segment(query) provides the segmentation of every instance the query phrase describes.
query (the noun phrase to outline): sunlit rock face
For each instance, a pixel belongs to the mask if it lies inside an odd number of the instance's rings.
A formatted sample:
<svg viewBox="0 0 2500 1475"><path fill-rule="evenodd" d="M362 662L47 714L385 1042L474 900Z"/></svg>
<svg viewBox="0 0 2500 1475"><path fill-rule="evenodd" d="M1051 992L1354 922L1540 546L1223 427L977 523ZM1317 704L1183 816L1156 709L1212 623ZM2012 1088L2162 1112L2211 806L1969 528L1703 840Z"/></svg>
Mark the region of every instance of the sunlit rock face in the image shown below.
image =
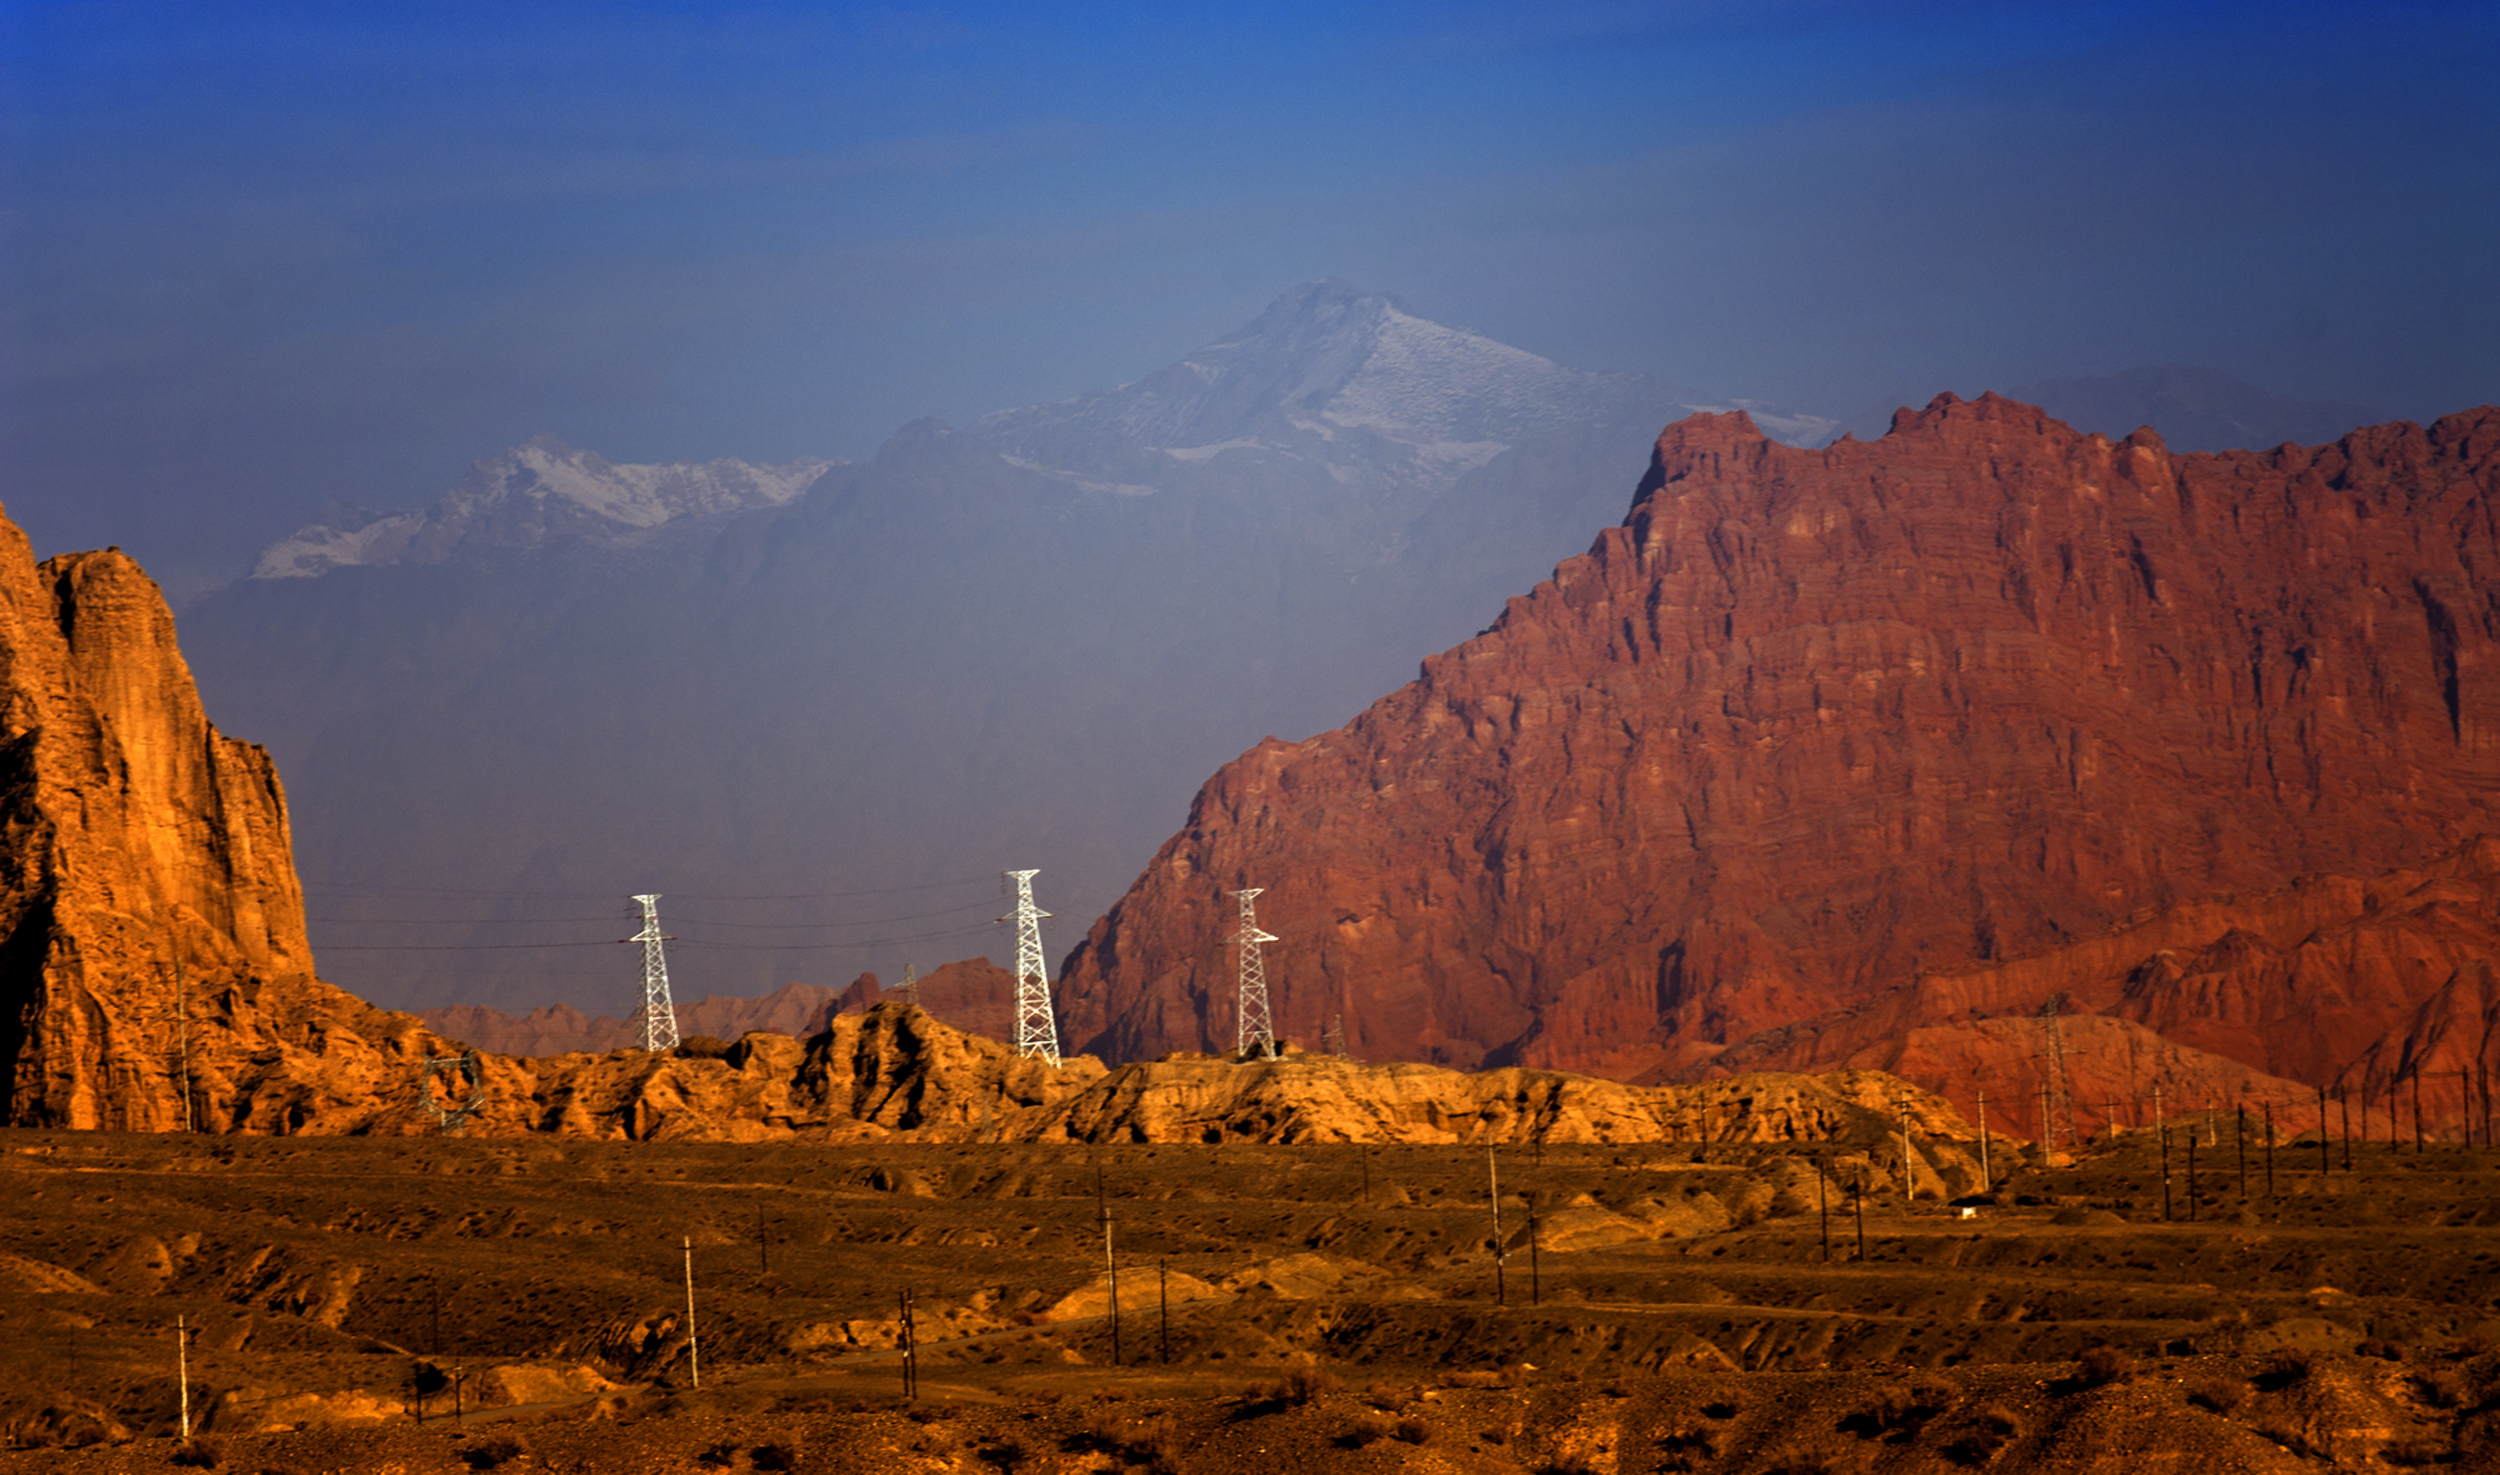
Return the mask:
<svg viewBox="0 0 2500 1475"><path fill-rule="evenodd" d="M1300 743L1263 742L1217 772L1133 888L1071 958L1062 990L1072 1040L1119 1059L1231 1038L1236 887L1257 886L1276 1016L1287 1035L1316 1042L1340 1015L1358 1056L1556 1066L1634 1078L1704 1071L1720 1048L1922 977L2082 944L2162 910L2328 871L2365 878L2500 830L2500 410L2364 429L2324 447L2174 456L2149 431L2120 441L2075 432L2028 405L1944 396L1876 441L1787 448L1740 415L1695 415L1668 428L1629 516L1470 639L1345 726ZM2329 1063L2269 1044L2247 1065L2307 1078ZM2224 1054L2258 1048L2225 1029L2193 1040ZM2179 1012L2143 1005L2142 1024L2168 1030Z"/></svg>
<svg viewBox="0 0 2500 1475"><path fill-rule="evenodd" d="M266 1011L312 985L301 898L293 869L285 797L265 752L220 735L204 716L158 587L119 550L65 555L37 565L22 531L0 519L0 848L0 1114L9 1122L148 1129L180 1124L186 1007L200 1014ZM203 1080L230 1069L219 1039L202 1038L190 1069Z"/></svg>

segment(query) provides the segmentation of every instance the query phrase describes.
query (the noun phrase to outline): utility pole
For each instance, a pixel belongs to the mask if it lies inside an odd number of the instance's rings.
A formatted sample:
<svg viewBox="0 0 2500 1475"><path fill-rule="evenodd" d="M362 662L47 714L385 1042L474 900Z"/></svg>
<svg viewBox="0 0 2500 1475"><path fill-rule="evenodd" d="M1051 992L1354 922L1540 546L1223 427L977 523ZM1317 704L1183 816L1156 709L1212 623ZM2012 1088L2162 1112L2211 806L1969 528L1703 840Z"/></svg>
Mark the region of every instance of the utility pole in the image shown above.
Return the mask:
<svg viewBox="0 0 2500 1475"><path fill-rule="evenodd" d="M917 1392L916 1339L913 1320L912 1293L907 1287L898 1293L904 1391L906 1401L916 1400Z"/></svg>
<svg viewBox="0 0 2500 1475"><path fill-rule="evenodd" d="M2271 1100L2264 1104L2264 1168L2267 1199L2271 1202L2275 1195L2274 1168L2275 1130Z"/></svg>
<svg viewBox="0 0 2500 1475"><path fill-rule="evenodd" d="M191 1434L189 1411L187 1366L187 1345L188 1339L187 1316L178 1315L177 1324L179 1399L181 1438L188 1440Z"/></svg>
<svg viewBox="0 0 2500 1475"><path fill-rule="evenodd" d="M1494 1145L1487 1143L1488 1183L1491 1215L1497 1306L1506 1305L1506 1299L1503 1272L1505 1256L1502 1238L1498 1184Z"/></svg>
<svg viewBox="0 0 2500 1475"><path fill-rule="evenodd" d="M1019 1056L1041 1058L1056 1070L1060 1064L1059 1047L1038 923L1050 914L1037 908L1032 896L1032 879L1039 869L1004 872L1016 884L1017 908L1013 916L1017 930L1017 1007L1016 1048Z"/></svg>
<svg viewBox="0 0 2500 1475"><path fill-rule="evenodd" d="M1268 1060L1276 1059L1277 1051L1270 1011L1261 945L1279 939L1257 927L1253 899L1266 888L1244 888L1231 893L1240 899L1240 929L1233 939L1239 949L1236 1057L1247 1057L1254 1048L1260 1049Z"/></svg>
<svg viewBox="0 0 2500 1475"><path fill-rule="evenodd" d="M1113 1227L1106 1213L1102 1221L1109 1300L1110 1332L1112 1361L1115 1367L1123 1365L1120 1336L1120 1308L1117 1269L1113 1243Z"/></svg>
<svg viewBox="0 0 2500 1475"><path fill-rule="evenodd" d="M693 1282L691 1272L691 1243L690 1235L683 1239L689 1361L693 1387L697 1390L701 1388L699 1363L699 1341L697 1333Z"/></svg>
<svg viewBox="0 0 2500 1475"><path fill-rule="evenodd" d="M1987 1128L1985 1091L1980 1090L1977 1097L1977 1109L1982 1163L1983 1191L1992 1191L1994 1186L1990 1162L1990 1135ZM1828 1227L1826 1223L1826 1258L1828 1262Z"/></svg>
<svg viewBox="0 0 2500 1475"><path fill-rule="evenodd" d="M2170 1222L2173 1217L2169 1160L2169 1144L2170 1136L2168 1127L2165 1123L2158 1129L2163 1203L2163 1222Z"/></svg>
<svg viewBox="0 0 2500 1475"><path fill-rule="evenodd" d="M2337 1104L2341 1119L2343 1168L2349 1173L2353 1168L2353 1132L2348 1089L2339 1085L2336 1092ZM2323 1089L2321 1087L2322 1169L2325 1165L2326 1152L2323 1105ZM2366 1135L2366 1104L2365 1100L2364 1129Z"/></svg>
<svg viewBox="0 0 2500 1475"><path fill-rule="evenodd" d="M2066 1054L2060 1020L2066 996L2061 993L2047 1002L2039 1015L2046 1037L2046 1048L2041 1055L2048 1063L2048 1074L2043 1096L2043 1122L2042 1145L2044 1150L2054 1146L2060 1127L2070 1145L2076 1142L2064 1060Z"/></svg>
<svg viewBox="0 0 2500 1475"><path fill-rule="evenodd" d="M631 899L640 905L642 930L627 941L643 944L643 977L640 1048L650 1053L674 1049L681 1042L671 997L663 944L671 938L661 933L655 909L659 894L637 894Z"/></svg>

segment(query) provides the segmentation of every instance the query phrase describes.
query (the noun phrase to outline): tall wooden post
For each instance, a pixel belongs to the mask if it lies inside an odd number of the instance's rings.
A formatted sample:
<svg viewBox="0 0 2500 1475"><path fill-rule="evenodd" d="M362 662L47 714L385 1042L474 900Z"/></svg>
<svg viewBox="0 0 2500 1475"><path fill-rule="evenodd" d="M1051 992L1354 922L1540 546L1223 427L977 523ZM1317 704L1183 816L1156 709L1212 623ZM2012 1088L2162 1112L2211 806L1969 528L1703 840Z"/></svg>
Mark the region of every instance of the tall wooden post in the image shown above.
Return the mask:
<svg viewBox="0 0 2500 1475"><path fill-rule="evenodd" d="M2266 1196L2270 1202L2275 1196L2274 1167L2275 1131L2272 1110L2272 1104L2269 1100L2264 1105L2265 1120L2264 1161Z"/></svg>
<svg viewBox="0 0 2500 1475"><path fill-rule="evenodd" d="M699 1345L697 1334L693 1283L691 1273L691 1241L689 1236L683 1238L686 1307L686 1320L689 1342L690 1375L695 1389L700 1390Z"/></svg>
<svg viewBox="0 0 2500 1475"><path fill-rule="evenodd" d="M1504 1283L1504 1256L1502 1238L1497 1174L1494 1146L1488 1141L1487 1150L1488 1177L1497 1306L1506 1305L1506 1289Z"/></svg>
<svg viewBox="0 0 2500 1475"><path fill-rule="evenodd" d="M1110 1331L1112 1362L1115 1367L1123 1365L1120 1336L1120 1310L1116 1261L1113 1246L1112 1222L1105 1217L1102 1224L1110 1302Z"/></svg>
<svg viewBox="0 0 2500 1475"><path fill-rule="evenodd" d="M2331 1171L2332 1164L2329 1154L2330 1132L2326 1107L2326 1089L2321 1084L2318 1088L2318 1099L2321 1169L2322 1174Z"/></svg>
<svg viewBox="0 0 2500 1475"><path fill-rule="evenodd" d="M1990 1164L1990 1135L1987 1128L1985 1091L1981 1090L1977 1097L1978 1126L1980 1138L1983 1191L1993 1191L1993 1179ZM1826 1214L1826 1260L1828 1261L1828 1227Z"/></svg>

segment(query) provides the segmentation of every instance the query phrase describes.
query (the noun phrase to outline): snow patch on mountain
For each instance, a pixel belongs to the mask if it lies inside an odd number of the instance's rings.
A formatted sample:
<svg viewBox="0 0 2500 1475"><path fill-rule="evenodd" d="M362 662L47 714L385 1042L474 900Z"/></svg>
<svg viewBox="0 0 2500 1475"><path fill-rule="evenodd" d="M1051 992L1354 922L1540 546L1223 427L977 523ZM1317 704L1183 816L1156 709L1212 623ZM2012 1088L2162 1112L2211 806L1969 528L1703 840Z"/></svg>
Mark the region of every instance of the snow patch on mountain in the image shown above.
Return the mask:
<svg viewBox="0 0 2500 1475"><path fill-rule="evenodd" d="M486 548L528 549L567 537L603 546L621 546L656 528L691 517L788 504L836 462L812 459L771 466L724 458L706 463L616 464L545 434L478 462L460 484L430 508L391 515L341 508L266 549L252 574L257 579L311 578L345 566L442 562L458 553Z"/></svg>
<svg viewBox="0 0 2500 1475"><path fill-rule="evenodd" d="M1140 475L1141 461L1199 463L1229 451L1299 454L1396 480L1436 482L1481 465L1531 437L1581 427L1647 420L1644 439L1683 413L1748 409L1767 434L1792 444L1819 444L1836 434L1838 422L1773 406L1706 395L1640 376L1572 370L1534 353L1417 316L1390 298L1332 280L1305 284L1284 294L1244 330L1125 386L983 417L968 432L1024 463L1052 465L1109 477L1116 465Z"/></svg>

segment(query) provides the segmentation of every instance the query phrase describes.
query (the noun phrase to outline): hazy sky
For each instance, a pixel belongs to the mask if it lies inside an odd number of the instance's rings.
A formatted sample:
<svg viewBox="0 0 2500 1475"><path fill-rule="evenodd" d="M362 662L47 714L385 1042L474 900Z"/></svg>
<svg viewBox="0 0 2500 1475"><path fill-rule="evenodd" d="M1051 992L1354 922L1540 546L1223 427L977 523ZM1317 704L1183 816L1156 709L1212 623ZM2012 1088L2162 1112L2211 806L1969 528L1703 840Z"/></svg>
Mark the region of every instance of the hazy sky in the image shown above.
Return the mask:
<svg viewBox="0 0 2500 1475"><path fill-rule="evenodd" d="M996 6L0 4L0 494L44 551L120 542L183 593L216 584L333 497L391 508L432 500L476 457L543 430L622 460L865 454L909 418L969 416L1132 379L1245 320L1282 287L1327 274L1398 294L1417 310L1582 367L1631 369L1841 416L1884 402L2167 362L2213 365L2272 390L2423 418L2500 395L2500 6L2354 3L1589 3L1371 6Z"/></svg>

